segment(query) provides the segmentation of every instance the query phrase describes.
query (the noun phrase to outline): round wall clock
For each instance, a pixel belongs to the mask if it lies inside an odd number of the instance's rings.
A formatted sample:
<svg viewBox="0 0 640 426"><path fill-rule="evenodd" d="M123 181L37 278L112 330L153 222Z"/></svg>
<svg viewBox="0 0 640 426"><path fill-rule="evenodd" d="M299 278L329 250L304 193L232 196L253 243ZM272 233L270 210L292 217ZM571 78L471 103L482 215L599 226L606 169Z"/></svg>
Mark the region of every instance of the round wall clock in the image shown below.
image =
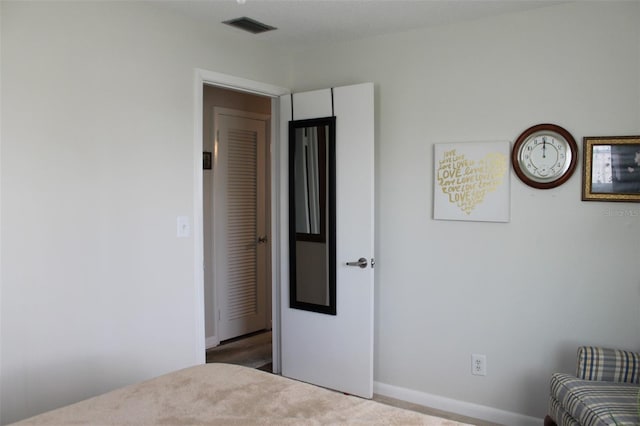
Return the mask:
<svg viewBox="0 0 640 426"><path fill-rule="evenodd" d="M515 142L512 151L512 164L517 176L526 184L537 189L547 189L556 187L568 180L576 168L578 152L577 145L571 134L562 127L552 124L540 124L531 127L523 132Z"/></svg>

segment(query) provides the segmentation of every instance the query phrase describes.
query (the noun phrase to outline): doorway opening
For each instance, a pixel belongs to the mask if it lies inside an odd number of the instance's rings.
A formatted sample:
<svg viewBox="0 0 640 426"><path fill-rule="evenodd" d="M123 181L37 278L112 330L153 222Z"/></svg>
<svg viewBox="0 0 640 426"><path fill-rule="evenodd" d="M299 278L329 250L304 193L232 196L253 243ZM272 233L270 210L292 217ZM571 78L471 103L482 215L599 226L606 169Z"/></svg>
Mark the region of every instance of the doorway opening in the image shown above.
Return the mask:
<svg viewBox="0 0 640 426"><path fill-rule="evenodd" d="M271 220L271 161L270 157L272 101L270 97L204 84L203 94L203 199L204 287L206 362L231 362L256 368L272 363L272 321Z"/></svg>

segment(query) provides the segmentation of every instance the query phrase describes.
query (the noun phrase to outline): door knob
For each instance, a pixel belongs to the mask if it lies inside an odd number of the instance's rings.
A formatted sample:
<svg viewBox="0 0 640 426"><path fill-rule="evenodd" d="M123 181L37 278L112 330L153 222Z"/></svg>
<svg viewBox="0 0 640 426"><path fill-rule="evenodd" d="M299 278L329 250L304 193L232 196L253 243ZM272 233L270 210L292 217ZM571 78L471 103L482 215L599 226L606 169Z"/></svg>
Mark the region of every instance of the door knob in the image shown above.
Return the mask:
<svg viewBox="0 0 640 426"><path fill-rule="evenodd" d="M362 268L366 268L368 264L368 262L366 258L361 257L355 262L347 262L346 265L349 266L356 266Z"/></svg>
<svg viewBox="0 0 640 426"><path fill-rule="evenodd" d="M262 235L264 236L259 236L257 240L258 243L265 243L269 240L268 239L266 235Z"/></svg>

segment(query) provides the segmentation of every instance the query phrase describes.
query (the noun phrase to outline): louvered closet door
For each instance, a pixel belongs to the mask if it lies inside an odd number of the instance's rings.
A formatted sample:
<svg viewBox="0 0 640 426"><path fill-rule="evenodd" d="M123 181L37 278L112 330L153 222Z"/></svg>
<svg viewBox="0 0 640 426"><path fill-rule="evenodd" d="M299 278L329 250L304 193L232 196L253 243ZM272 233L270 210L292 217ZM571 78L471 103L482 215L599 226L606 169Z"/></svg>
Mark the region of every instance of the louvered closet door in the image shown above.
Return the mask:
<svg viewBox="0 0 640 426"><path fill-rule="evenodd" d="M267 327L266 304L267 254L267 216L265 211L266 171L266 157L265 122L247 118L216 114L217 134L217 152L213 179L220 179L220 192L214 195L214 211L216 227L214 231L214 253L219 302L219 340L225 340L263 329Z"/></svg>

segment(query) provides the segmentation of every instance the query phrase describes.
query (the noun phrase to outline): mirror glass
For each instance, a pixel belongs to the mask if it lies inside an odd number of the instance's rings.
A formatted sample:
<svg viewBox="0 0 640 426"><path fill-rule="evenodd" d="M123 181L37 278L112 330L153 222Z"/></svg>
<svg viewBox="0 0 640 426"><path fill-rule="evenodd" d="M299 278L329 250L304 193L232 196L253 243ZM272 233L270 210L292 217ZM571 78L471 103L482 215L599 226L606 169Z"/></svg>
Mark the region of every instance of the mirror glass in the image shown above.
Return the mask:
<svg viewBox="0 0 640 426"><path fill-rule="evenodd" d="M335 116L317 119L289 121L289 241L290 263L290 306L294 308L336 315L335 247Z"/></svg>

